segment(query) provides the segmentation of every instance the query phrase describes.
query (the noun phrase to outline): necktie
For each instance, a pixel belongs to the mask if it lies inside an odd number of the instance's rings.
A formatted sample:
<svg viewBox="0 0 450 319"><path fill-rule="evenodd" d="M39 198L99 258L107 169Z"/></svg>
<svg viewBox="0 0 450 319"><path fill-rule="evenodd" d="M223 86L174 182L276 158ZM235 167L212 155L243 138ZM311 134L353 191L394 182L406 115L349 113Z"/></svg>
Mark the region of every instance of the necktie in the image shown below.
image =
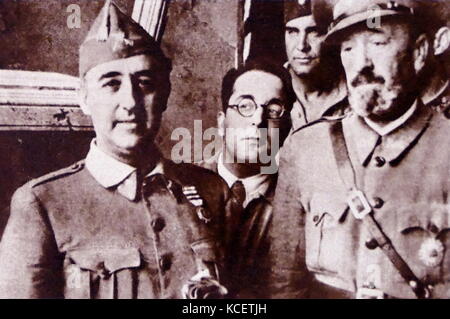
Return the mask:
<svg viewBox="0 0 450 319"><path fill-rule="evenodd" d="M232 184L231 191L239 204L242 206L244 202L246 197L246 192L243 183L239 180Z"/></svg>

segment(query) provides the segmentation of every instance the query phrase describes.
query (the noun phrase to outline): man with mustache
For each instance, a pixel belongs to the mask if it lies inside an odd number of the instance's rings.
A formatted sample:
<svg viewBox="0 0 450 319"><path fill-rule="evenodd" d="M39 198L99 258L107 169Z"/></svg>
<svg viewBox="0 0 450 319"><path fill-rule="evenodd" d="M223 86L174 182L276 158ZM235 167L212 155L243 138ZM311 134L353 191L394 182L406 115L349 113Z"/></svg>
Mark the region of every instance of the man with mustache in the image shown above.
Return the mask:
<svg viewBox="0 0 450 319"><path fill-rule="evenodd" d="M284 2L285 11L285 40L287 60L285 66L289 71L297 98L291 113L293 131L325 115L343 112L342 107L347 93L341 70L337 65L337 54L332 50L327 50L324 43L329 18L330 6L326 1L310 0L304 1L294 0L288 0ZM313 11L321 14L313 16Z"/></svg>
<svg viewBox="0 0 450 319"><path fill-rule="evenodd" d="M222 110L218 115L218 130L223 139L223 149L216 155L200 165L218 173L226 182L244 209L243 213L234 219L235 228L230 255L230 267L235 279L237 298L256 298L265 284L259 271L259 261L266 251L267 247L266 233L272 214L271 202L277 180L277 166L275 156L291 128L289 113L295 100L295 94L292 89L288 72L283 68L264 63L251 61L238 68L229 70L222 80Z"/></svg>
<svg viewBox="0 0 450 319"><path fill-rule="evenodd" d="M274 202L273 224L269 231L271 247L268 255L272 271L269 284L272 297L349 298L450 298L450 236L450 208L448 204L450 191L450 122L442 113L425 105L420 97L425 79L421 78L429 50L427 35L427 21L434 20L429 1L409 0L339 0L333 10L333 23L325 41L338 47L347 82L351 112L339 119L325 119L292 135L281 150L279 176ZM372 23L375 17L382 22L377 26Z"/></svg>
<svg viewBox="0 0 450 319"><path fill-rule="evenodd" d="M223 280L223 227L227 216L233 215L228 187L218 176L206 170L190 164L177 164L162 157L154 141L169 97L171 63L151 36L115 5L107 1L80 48L81 105L84 112L92 117L96 137L92 142L86 159L69 167L31 181L17 190L12 200L10 217L0 245L0 298L192 298L223 297L227 290L217 280Z"/></svg>

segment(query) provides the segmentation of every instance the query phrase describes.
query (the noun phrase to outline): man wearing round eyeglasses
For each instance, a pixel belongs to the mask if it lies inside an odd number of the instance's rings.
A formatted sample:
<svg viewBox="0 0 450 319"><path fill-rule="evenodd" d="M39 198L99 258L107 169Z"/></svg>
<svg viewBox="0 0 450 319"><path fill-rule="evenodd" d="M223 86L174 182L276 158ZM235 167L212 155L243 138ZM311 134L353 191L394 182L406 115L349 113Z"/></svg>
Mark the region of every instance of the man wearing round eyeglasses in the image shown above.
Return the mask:
<svg viewBox="0 0 450 319"><path fill-rule="evenodd" d="M271 202L277 180L277 168L275 156L291 128L290 113L295 97L287 70L266 63L250 62L237 69L231 69L224 77L222 85L222 99L223 109L218 115L218 130L223 139L223 150L201 165L216 172L225 180L244 209L242 215L233 219L234 226L228 229L234 229L230 266L238 284L237 298L257 297L262 288L255 284L261 277L257 267L259 258L267 248L266 231L272 212ZM258 282L263 286L264 282Z"/></svg>

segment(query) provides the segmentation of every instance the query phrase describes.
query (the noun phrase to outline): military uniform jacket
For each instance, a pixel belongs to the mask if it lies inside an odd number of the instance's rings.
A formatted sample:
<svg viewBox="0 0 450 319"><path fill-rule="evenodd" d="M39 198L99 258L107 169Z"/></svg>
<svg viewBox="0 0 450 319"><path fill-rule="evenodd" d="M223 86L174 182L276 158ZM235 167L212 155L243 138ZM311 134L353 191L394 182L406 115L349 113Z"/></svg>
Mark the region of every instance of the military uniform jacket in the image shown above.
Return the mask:
<svg viewBox="0 0 450 319"><path fill-rule="evenodd" d="M142 183L141 196L133 202L119 194L115 188L107 189L98 184L82 162L30 182L17 190L13 197L10 218L0 245L0 297L11 298L182 298L182 286L203 268L220 269L222 257L221 243L223 219L228 209L229 191L225 183L213 173L190 164L176 164L167 160L162 160L164 175L152 176ZM193 186L203 201L202 210L188 200L182 189L187 186Z"/></svg>
<svg viewBox="0 0 450 319"><path fill-rule="evenodd" d="M379 247L365 245L371 235L347 208L347 190L340 177L332 148L329 129L332 122L323 121L290 135L281 152L279 175L274 202L273 224L270 230L271 250L269 256L272 266L272 273L270 283L271 296L289 298L306 297L311 284L311 278L330 287L354 294L360 289L366 287L379 289L388 296L400 298L415 298L414 293ZM374 209L374 216L397 250L418 278L432 289L432 298L450 298L450 197L450 121L440 112L421 106L411 118L400 129L380 138L361 118L349 113L342 121L347 148L354 168L358 187L362 189Z"/></svg>

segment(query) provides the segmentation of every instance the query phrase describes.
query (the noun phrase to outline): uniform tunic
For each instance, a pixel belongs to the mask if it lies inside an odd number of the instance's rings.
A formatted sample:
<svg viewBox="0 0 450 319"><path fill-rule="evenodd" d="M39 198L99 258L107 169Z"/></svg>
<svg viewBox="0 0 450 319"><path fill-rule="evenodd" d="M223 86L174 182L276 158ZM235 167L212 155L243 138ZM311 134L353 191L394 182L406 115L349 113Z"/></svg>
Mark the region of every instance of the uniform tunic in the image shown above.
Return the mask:
<svg viewBox="0 0 450 319"><path fill-rule="evenodd" d="M213 173L190 164L179 164L163 159L160 164L162 170L146 177L142 183L136 183L136 198L132 200L116 185L105 188L93 176L82 162L30 182L17 190L12 199L10 218L0 245L0 298L182 298L181 290L184 284L202 269L220 269L223 256L221 246L222 226L229 211L229 190L225 183ZM202 210L188 200L183 191L185 186L194 186L203 203Z"/></svg>
<svg viewBox="0 0 450 319"><path fill-rule="evenodd" d="M353 296L362 287L376 288L389 296L400 298L415 298L413 292L380 248L365 244L371 235L347 208L347 190L340 177L334 156L329 131L331 122L320 122L297 132L290 137L281 152L279 178L274 201L273 224L269 231L271 243L270 259L272 264L270 286L272 297L303 297L312 292L311 282L317 282L342 293L328 296L333 297ZM443 114L420 104L416 111L403 126L384 136L380 136L359 117L354 114L347 115L342 121L345 138L355 172L358 188L362 189L374 209L375 218L396 249L419 279L432 287L432 296L436 298L450 298L450 207L449 203L450 185L450 121ZM325 293L315 297L327 297Z"/></svg>

